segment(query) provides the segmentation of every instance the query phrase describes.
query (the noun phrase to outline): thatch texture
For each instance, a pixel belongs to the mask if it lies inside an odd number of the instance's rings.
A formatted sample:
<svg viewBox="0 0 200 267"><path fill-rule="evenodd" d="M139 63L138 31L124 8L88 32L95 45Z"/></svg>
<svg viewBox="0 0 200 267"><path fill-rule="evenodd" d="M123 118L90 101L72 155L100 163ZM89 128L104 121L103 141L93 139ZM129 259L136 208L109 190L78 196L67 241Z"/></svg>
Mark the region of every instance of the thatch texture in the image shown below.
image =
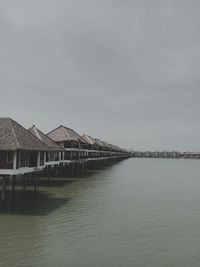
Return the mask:
<svg viewBox="0 0 200 267"><path fill-rule="evenodd" d="M102 143L103 143L105 148L109 150L112 149L111 145L106 142L107 141L102 141Z"/></svg>
<svg viewBox="0 0 200 267"><path fill-rule="evenodd" d="M88 144L93 145L97 145L96 141L95 140L95 139L88 135L84 134L82 137Z"/></svg>
<svg viewBox="0 0 200 267"><path fill-rule="evenodd" d="M43 151L47 151L48 149L47 145L45 144L26 129L22 126L10 118L0 118L0 150L30 150Z"/></svg>
<svg viewBox="0 0 200 267"><path fill-rule="evenodd" d="M83 144L87 143L81 136L72 129L66 127L61 125L62 126L60 126L49 133L47 134L53 141L58 142L62 142L66 141L70 142L74 141L73 142L83 143Z"/></svg>
<svg viewBox="0 0 200 267"><path fill-rule="evenodd" d="M105 146L103 142L99 139L95 138L95 140L96 144L100 147L105 148Z"/></svg>
<svg viewBox="0 0 200 267"><path fill-rule="evenodd" d="M49 137L46 135L33 125L34 126L29 129L29 130L32 134L38 138L44 143L48 146L49 150L57 151L61 151L65 150L63 149L57 144Z"/></svg>

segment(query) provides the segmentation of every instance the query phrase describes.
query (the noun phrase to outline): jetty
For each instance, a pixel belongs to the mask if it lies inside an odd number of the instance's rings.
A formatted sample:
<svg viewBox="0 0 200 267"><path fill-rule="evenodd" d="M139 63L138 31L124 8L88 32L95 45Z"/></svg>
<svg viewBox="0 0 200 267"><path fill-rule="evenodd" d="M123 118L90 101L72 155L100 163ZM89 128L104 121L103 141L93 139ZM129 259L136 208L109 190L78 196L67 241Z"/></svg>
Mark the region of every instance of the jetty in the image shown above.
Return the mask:
<svg viewBox="0 0 200 267"><path fill-rule="evenodd" d="M83 173L90 169L98 168L107 164L125 159L131 156L130 151L108 143L97 138L94 138L86 134L82 135L78 134L75 130L62 125L46 134L44 133L34 125L31 128L27 129L12 119L10 118L0 118L0 167L1 197L4 201L7 184L12 185L9 187L14 192L16 185L20 185L25 191L27 183L33 185L34 190L36 191L38 186L40 177L46 177L49 181L51 177L65 177L71 175L78 175Z"/></svg>

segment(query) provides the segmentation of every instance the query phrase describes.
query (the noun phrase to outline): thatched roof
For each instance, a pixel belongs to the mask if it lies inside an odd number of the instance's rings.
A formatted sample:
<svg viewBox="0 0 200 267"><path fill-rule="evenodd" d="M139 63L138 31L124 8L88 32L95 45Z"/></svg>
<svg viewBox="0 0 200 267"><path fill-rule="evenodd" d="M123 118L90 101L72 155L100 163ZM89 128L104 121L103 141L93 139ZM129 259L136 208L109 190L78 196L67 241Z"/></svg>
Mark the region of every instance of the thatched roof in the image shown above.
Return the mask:
<svg viewBox="0 0 200 267"><path fill-rule="evenodd" d="M95 140L95 139L88 135L84 134L82 137L88 144L92 145L96 145L97 144Z"/></svg>
<svg viewBox="0 0 200 267"><path fill-rule="evenodd" d="M112 147L110 143L109 145L106 141L102 141L102 142L104 145L104 147L108 149L112 149Z"/></svg>
<svg viewBox="0 0 200 267"><path fill-rule="evenodd" d="M72 129L66 127L62 125L60 126L49 133L47 134L52 140L56 142L60 142L69 141L69 142L74 141L80 143L87 143L81 136Z"/></svg>
<svg viewBox="0 0 200 267"><path fill-rule="evenodd" d="M32 134L38 138L44 143L48 146L49 150L57 151L61 151L65 150L63 149L57 144L49 137L46 135L33 125L29 130Z"/></svg>
<svg viewBox="0 0 200 267"><path fill-rule="evenodd" d="M110 146L110 148L112 151L116 151L117 149L117 147L115 145L109 144Z"/></svg>
<svg viewBox="0 0 200 267"><path fill-rule="evenodd" d="M0 150L31 150L44 151L48 150L48 148L45 144L26 129L22 126L10 118L0 118Z"/></svg>
<svg viewBox="0 0 200 267"><path fill-rule="evenodd" d="M105 147L105 144L99 139L95 138L95 141L97 145L101 147Z"/></svg>

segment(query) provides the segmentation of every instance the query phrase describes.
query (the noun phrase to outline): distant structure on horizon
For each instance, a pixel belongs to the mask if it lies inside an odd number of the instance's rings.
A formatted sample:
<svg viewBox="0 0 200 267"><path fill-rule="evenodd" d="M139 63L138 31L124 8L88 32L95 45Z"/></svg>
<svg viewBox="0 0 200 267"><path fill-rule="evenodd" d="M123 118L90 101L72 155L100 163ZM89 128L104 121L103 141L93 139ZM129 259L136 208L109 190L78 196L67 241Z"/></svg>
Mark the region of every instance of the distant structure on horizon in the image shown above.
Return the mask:
<svg viewBox="0 0 200 267"><path fill-rule="evenodd" d="M139 158L176 158L193 159L200 159L200 152L189 152L171 151L137 151L131 150L131 153L132 157Z"/></svg>

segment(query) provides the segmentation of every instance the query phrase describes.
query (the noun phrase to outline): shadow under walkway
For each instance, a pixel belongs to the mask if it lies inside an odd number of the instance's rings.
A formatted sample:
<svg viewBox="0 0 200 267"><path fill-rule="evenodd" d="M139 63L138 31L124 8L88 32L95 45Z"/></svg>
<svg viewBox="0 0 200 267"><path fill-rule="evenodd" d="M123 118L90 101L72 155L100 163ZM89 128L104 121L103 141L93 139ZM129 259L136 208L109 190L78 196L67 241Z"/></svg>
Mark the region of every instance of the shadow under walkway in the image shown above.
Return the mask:
<svg viewBox="0 0 200 267"><path fill-rule="evenodd" d="M39 191L35 192L31 191L16 190L14 193L10 191L6 191L6 197L4 201L0 200L0 214L27 215L39 216L46 215L50 214L50 213L64 205L71 200L69 199L71 198L62 198L54 197L51 195L47 193Z"/></svg>

